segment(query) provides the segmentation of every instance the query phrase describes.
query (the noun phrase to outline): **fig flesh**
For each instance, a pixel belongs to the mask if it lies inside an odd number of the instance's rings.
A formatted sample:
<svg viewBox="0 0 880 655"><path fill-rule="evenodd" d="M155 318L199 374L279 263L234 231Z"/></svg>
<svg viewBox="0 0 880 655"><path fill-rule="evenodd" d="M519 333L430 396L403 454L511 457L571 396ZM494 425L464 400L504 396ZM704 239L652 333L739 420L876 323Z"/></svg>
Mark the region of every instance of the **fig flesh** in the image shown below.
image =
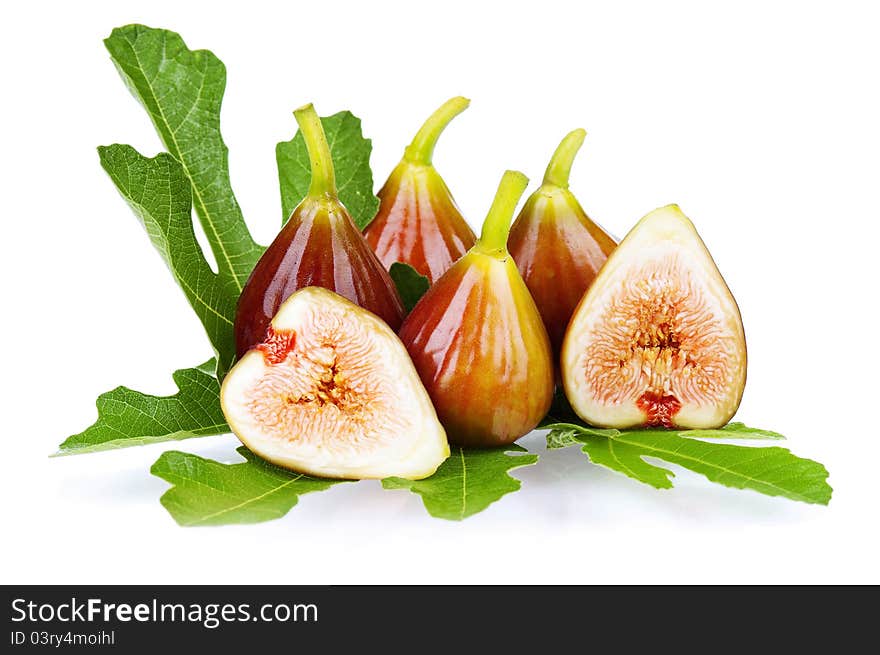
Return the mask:
<svg viewBox="0 0 880 655"><path fill-rule="evenodd" d="M565 331L574 310L616 244L614 239L590 219L568 187L570 171L575 156L582 144L586 133L580 128L569 133L558 146L547 168L542 185L529 197L511 229L508 248L541 314L553 347L554 358L557 363Z"/></svg>
<svg viewBox="0 0 880 655"><path fill-rule="evenodd" d="M561 362L564 389L571 406L582 419L593 425L607 427L661 426L683 428L717 428L727 423L737 410L745 387L747 354L743 327L738 306L693 224L675 204L655 210L642 218L613 252L574 312L563 342Z"/></svg>
<svg viewBox="0 0 880 655"><path fill-rule="evenodd" d="M311 163L312 177L308 194L294 210L286 224L255 266L240 296L234 327L238 357L242 357L248 350L265 339L270 322L280 306L293 292L307 286L318 286L330 289L378 315L396 330L402 321L403 307L396 288L388 273L367 243L338 197L332 160L321 122L311 104L293 112L305 138Z"/></svg>
<svg viewBox="0 0 880 655"><path fill-rule="evenodd" d="M476 245L447 271L423 296L403 323L400 335L432 400L450 441L461 446L487 447L509 444L533 429L548 411L554 390L553 369L549 340L537 309L505 246L510 222L517 203L526 187L527 179L520 173L508 171L504 177Z"/></svg>
<svg viewBox="0 0 880 655"><path fill-rule="evenodd" d="M290 295L272 320L266 339L238 361L223 381L221 392L222 409L232 430L249 449L276 465L315 476L358 479L396 476L415 480L431 475L450 453L446 438L430 400L400 340L383 320L334 293L319 287L307 287Z"/></svg>
<svg viewBox="0 0 880 655"><path fill-rule="evenodd" d="M432 164L433 151L440 135L451 120L468 107L470 101L460 96L449 100L436 111L422 127L406 150L403 157L379 192L380 205L377 215L364 231L366 239L387 269L396 261L409 264L433 283L475 243L476 237L462 216L446 184Z"/></svg>

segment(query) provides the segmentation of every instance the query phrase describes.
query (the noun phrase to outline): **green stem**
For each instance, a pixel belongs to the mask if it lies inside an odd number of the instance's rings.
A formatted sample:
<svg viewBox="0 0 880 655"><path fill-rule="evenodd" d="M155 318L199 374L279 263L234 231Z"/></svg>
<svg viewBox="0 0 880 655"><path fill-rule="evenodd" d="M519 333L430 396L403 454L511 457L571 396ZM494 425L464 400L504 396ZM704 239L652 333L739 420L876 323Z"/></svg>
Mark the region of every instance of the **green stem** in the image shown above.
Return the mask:
<svg viewBox="0 0 880 655"><path fill-rule="evenodd" d="M546 170L543 183L547 185L553 185L564 189L568 189L570 173L574 158L582 145L586 134L585 130L579 128L572 131L565 136L554 153Z"/></svg>
<svg viewBox="0 0 880 655"><path fill-rule="evenodd" d="M460 96L452 98L446 102L431 115L417 133L410 145L406 148L404 158L411 163L427 165L432 164L432 157L435 146L440 135L453 118L465 110L471 104L469 99Z"/></svg>
<svg viewBox="0 0 880 655"><path fill-rule="evenodd" d="M511 223L515 209L528 184L528 178L521 172L509 170L504 173L492 204L483 225L479 243L480 248L484 253L506 252L506 245Z"/></svg>
<svg viewBox="0 0 880 655"><path fill-rule="evenodd" d="M310 160L311 170L311 181L308 195L314 197L326 195L336 196L337 192L332 158L321 120L311 103L293 111L295 118L304 137Z"/></svg>

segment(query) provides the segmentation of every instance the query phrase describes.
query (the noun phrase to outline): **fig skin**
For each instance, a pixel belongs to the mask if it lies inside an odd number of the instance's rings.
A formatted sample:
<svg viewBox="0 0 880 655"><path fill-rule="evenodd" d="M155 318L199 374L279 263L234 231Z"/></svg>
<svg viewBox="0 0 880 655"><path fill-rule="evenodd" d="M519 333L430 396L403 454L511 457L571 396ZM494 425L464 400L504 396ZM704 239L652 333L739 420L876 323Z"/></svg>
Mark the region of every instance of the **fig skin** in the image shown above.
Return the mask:
<svg viewBox="0 0 880 655"><path fill-rule="evenodd" d="M591 425L614 428L650 427L711 429L721 427L735 415L741 401L746 381L747 349L738 305L692 222L673 204L655 210L643 217L615 249L574 312L563 342L561 358L562 379L566 396L575 414Z"/></svg>
<svg viewBox="0 0 880 655"><path fill-rule="evenodd" d="M478 242L426 292L403 323L400 335L431 398L450 441L460 446L487 447L506 445L531 431L548 412L554 390L553 365L549 340L538 310L505 246L510 221L528 180L520 173L508 170L502 181Z"/></svg>
<svg viewBox="0 0 880 655"><path fill-rule="evenodd" d="M511 229L508 241L508 248L541 314L553 348L554 361L558 361L566 328L577 305L616 245L615 240L588 217L576 198L569 190L569 176L574 157L582 144L586 134L584 130L578 129L571 132L562 140L548 166L542 184L527 200Z"/></svg>
<svg viewBox="0 0 880 655"><path fill-rule="evenodd" d="M451 120L468 107L470 101L460 96L449 100L430 117L419 131L379 192L380 205L377 215L364 231L365 238L387 269L395 262L407 263L433 283L473 246L476 240L475 235L463 217L444 181L432 164L433 151L439 136Z"/></svg>
<svg viewBox="0 0 880 655"><path fill-rule="evenodd" d="M294 112L306 140L312 167L312 181L308 194L293 211L289 219L255 266L240 296L234 326L238 358L265 339L270 321L284 301L297 290L309 286L319 286L335 292L376 314L395 330L399 328L404 314L403 305L392 279L365 240L337 195L332 160L320 120L310 104Z"/></svg>
<svg viewBox="0 0 880 655"><path fill-rule="evenodd" d="M307 287L295 292L283 303L272 320L268 338L239 360L224 379L221 389L221 405L229 426L245 446L266 460L284 468L319 477L351 479L379 479L393 476L416 480L432 475L450 453L443 427L400 339L382 319L333 292L320 287Z"/></svg>

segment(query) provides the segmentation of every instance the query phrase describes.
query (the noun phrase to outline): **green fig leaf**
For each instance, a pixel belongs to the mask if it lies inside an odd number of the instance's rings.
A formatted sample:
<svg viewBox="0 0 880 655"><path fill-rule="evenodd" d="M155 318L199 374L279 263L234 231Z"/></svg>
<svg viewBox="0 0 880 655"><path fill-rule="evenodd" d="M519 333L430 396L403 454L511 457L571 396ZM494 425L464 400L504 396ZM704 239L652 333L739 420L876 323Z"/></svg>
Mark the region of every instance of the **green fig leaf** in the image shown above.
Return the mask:
<svg viewBox="0 0 880 655"><path fill-rule="evenodd" d="M58 455L89 452L229 432L219 405L219 383L234 360L233 322L238 295L263 250L251 237L229 182L227 149L220 132L219 113L225 86L225 67L210 51L190 51L177 33L138 25L116 28L104 43L130 91L144 106L168 151L149 160L129 146L115 145L99 148L101 163L144 227L201 321L217 357L198 368L178 371L173 375L181 390L173 396L158 397L121 387L98 397L99 420L84 432L70 437L61 445ZM360 120L343 111L333 132L345 161L358 166L342 166L351 176L345 182L349 194L363 188L364 172L358 167L365 164L370 197L362 204L375 214L376 205L369 168L370 141L360 138ZM196 239L191 220L194 206L217 263L218 273L213 273ZM360 141L354 140L354 127Z"/></svg>
<svg viewBox="0 0 880 655"><path fill-rule="evenodd" d="M646 430L635 430L623 431L616 429L597 428L581 423L579 418L560 420L549 414L536 429L551 429L552 435L548 435L548 447L553 448L566 447L575 443L573 434L577 433L610 438L614 438L626 432L642 433ZM730 440L783 440L787 439L781 434L773 431L749 427L740 422L732 422L720 428L714 429L666 430L656 430L662 433L672 433L684 438Z"/></svg>
<svg viewBox="0 0 880 655"><path fill-rule="evenodd" d="M212 361L198 367L179 370L173 374L173 379L179 390L175 395L163 397L149 395L121 386L100 396L97 401L98 420L83 432L71 436L60 445L56 456L79 454L198 437L223 434L230 431L222 412L219 397L220 385L210 370L214 365Z"/></svg>
<svg viewBox="0 0 880 655"><path fill-rule="evenodd" d="M701 439L769 439L783 438L778 433L750 428L736 422L718 430L667 430L661 429L609 430L571 423L542 423L542 428L550 430L547 443L550 449L578 445L592 462L657 488L671 488L674 473L668 469L646 462L646 456L678 465L705 476L709 480L729 487L754 490L767 495L783 497L801 502L828 505L833 491L827 483L828 471L821 463L795 456L786 448L745 446L706 442Z"/></svg>
<svg viewBox="0 0 880 655"><path fill-rule="evenodd" d="M98 148L101 164L143 226L200 320L216 353L218 371L222 375L231 365L235 352L233 325L236 308L236 298L211 269L196 239L191 215L191 187L179 162L167 153L162 153L151 159L143 156L130 146L117 144Z"/></svg>
<svg viewBox="0 0 880 655"><path fill-rule="evenodd" d="M344 111L321 119L333 161L339 198L351 215L358 228L363 230L375 216L380 202L373 192L373 180L370 162L372 147L371 140L363 137L361 129L361 120L348 111ZM292 140L278 143L276 147L276 160L281 191L282 219L285 223L295 208L307 194L311 179L310 161L303 136L298 130Z"/></svg>
<svg viewBox="0 0 880 655"><path fill-rule="evenodd" d="M248 461L235 464L226 464L177 451L165 452L153 465L151 472L174 485L161 498L162 503L177 522L182 526L254 523L281 518L295 505L300 494L326 489L344 480L323 479L289 471L265 461L243 446L237 449ZM408 489L422 496L426 508L432 516L453 520L461 520L483 510L505 495L519 489L522 483L507 473L512 469L537 463L538 455L524 454L526 449L513 445L505 448L486 450L465 450L456 448L451 456L431 478L417 481L389 477L381 482L386 489Z"/></svg>
<svg viewBox="0 0 880 655"><path fill-rule="evenodd" d="M740 422L732 422L718 429L692 429L679 432L679 435L684 437L702 439L739 439L762 440L785 440L786 438L780 433L768 430L757 428L751 428Z"/></svg>
<svg viewBox="0 0 880 655"><path fill-rule="evenodd" d="M509 475L509 470L535 464L539 456L532 454L520 454L528 451L517 445L491 449L465 449L454 447L450 456L431 477L421 480L409 480L395 477L383 479L382 484L385 489L408 489L422 497L425 508L431 516L449 520L461 520L482 511L505 495L520 489L521 482Z"/></svg>
<svg viewBox="0 0 880 655"><path fill-rule="evenodd" d="M390 266L389 273L396 286L400 296L403 302L406 313L410 312L419 300L430 287L430 283L427 277L420 274L410 265L400 262L395 262Z"/></svg>
<svg viewBox="0 0 880 655"><path fill-rule="evenodd" d="M220 133L220 110L226 82L226 72L223 63L208 50L190 51L176 32L139 25L128 25L113 30L104 43L121 75L133 94L145 108L166 148L180 163L184 174L191 183L193 204L216 261L221 282L229 287L229 294L237 298L263 250L251 237L230 184L228 164L228 150Z"/></svg>
<svg viewBox="0 0 880 655"><path fill-rule="evenodd" d="M151 468L151 473L172 484L159 500L180 526L209 526L257 523L281 518L297 503L301 494L324 490L344 481L316 478L286 470L263 460L244 447L236 449L247 461L239 463L225 464L178 451L164 452Z"/></svg>

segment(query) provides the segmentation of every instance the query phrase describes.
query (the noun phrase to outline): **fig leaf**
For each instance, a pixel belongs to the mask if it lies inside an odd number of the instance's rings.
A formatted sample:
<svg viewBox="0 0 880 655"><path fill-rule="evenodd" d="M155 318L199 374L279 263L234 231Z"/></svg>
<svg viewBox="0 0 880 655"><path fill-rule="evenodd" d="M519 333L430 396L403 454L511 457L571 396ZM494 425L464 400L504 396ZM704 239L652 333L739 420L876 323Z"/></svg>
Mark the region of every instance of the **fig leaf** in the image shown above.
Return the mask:
<svg viewBox="0 0 880 655"><path fill-rule="evenodd" d="M539 460L536 454L519 454L528 452L517 444L503 447L491 449L471 449L453 448L450 456L431 477L421 480L407 480L400 478L387 478L381 481L385 489L407 489L421 496L425 507L429 514L435 517L450 520L461 520L481 511L507 494L519 490L521 482L509 475L509 470L534 464Z"/></svg>
<svg viewBox="0 0 880 655"><path fill-rule="evenodd" d="M167 153L162 153L151 159L143 156L130 146L117 144L98 148L101 164L146 230L153 244L165 261L206 331L216 354L218 372L221 376L231 365L235 352L233 325L236 308L236 298L209 266L197 242L192 222L190 185L179 162Z"/></svg>
<svg viewBox="0 0 880 655"><path fill-rule="evenodd" d="M196 369L183 369L173 374L181 390L173 396L159 397L121 387L101 395L97 402L100 417L93 426L61 443L58 455L89 452L229 432L219 406L219 383L235 358L232 331L237 297L264 248L253 241L229 182L228 151L220 132L219 113L227 75L223 63L208 50L190 51L176 32L129 24L114 30L104 42L125 83L145 108L168 152L149 159L127 145L115 145L99 148L101 163L140 221L200 319L215 350L216 357ZM360 135L360 120L345 111L327 120L332 122L331 143L344 199L362 197L356 217L369 221L379 204L372 192L372 176L369 170L370 141ZM192 212L194 206L217 264L217 274L212 271L194 235Z"/></svg>
<svg viewBox="0 0 880 655"><path fill-rule="evenodd" d="M300 494L326 489L344 480L323 479L293 472L276 466L262 459L243 446L237 450L248 461L232 464L226 464L178 451L169 451L162 454L151 469L151 473L174 485L161 498L162 504L179 524L185 526L255 523L281 518L296 504ZM509 475L509 470L537 463L537 456L516 445L495 449L473 450L454 449L451 457L429 478L417 481L389 477L381 481L385 489L408 489L420 495L428 512L434 517L452 520L461 520L481 511L507 494L519 489L522 483Z"/></svg>
<svg viewBox="0 0 880 655"><path fill-rule="evenodd" d="M172 484L159 500L180 526L198 526L257 523L280 518L296 505L301 494L324 490L345 480L322 479L292 472L275 466L261 459L244 447L236 449L247 461L239 463L226 464L206 459L196 455L177 451L167 451L151 466L151 473Z"/></svg>
<svg viewBox="0 0 880 655"><path fill-rule="evenodd" d="M163 397L149 395L121 386L100 396L97 401L99 419L83 432L71 436L61 444L55 456L89 453L105 450L228 433L229 429L221 410L219 398L220 385L215 377L204 368L214 366L211 361L199 367L179 370L173 374L173 379L179 390L175 395Z"/></svg>
<svg viewBox="0 0 880 655"><path fill-rule="evenodd" d="M373 192L373 182L370 160L372 148L371 140L363 137L360 119L346 110L320 119L331 151L339 198L351 215L358 228L363 230L375 216L380 202ZM292 140L278 143L276 147L276 160L281 191L282 219L285 223L293 211L307 194L311 179L311 168L307 149L302 133L298 131Z"/></svg>
<svg viewBox="0 0 880 655"><path fill-rule="evenodd" d="M789 450L779 447L756 447L707 442L701 439L778 439L783 437L777 433L749 428L741 423L732 423L718 430L674 430L652 429L629 430L601 429L574 423L545 423L540 428L550 430L547 439L548 449L578 445L593 463L601 465L657 488L671 488L674 472L644 460L649 457L678 465L705 476L709 480L729 487L754 490L765 494L808 503L827 505L831 498L832 489L827 483L828 472L822 464L795 456Z"/></svg>
<svg viewBox="0 0 880 655"><path fill-rule="evenodd" d="M180 163L184 173L191 183L193 204L217 263L219 276L222 282L229 285L231 295L237 298L263 249L251 237L230 184L227 148L220 133L220 110L226 82L226 70L222 62L208 50L190 51L176 32L134 24L114 29L104 43L126 84L148 113L165 147Z"/></svg>
<svg viewBox="0 0 880 655"><path fill-rule="evenodd" d="M407 315L430 287L430 283L427 277L422 275L414 268L408 264L400 262L395 262L390 266L389 273L396 286L404 305Z"/></svg>

